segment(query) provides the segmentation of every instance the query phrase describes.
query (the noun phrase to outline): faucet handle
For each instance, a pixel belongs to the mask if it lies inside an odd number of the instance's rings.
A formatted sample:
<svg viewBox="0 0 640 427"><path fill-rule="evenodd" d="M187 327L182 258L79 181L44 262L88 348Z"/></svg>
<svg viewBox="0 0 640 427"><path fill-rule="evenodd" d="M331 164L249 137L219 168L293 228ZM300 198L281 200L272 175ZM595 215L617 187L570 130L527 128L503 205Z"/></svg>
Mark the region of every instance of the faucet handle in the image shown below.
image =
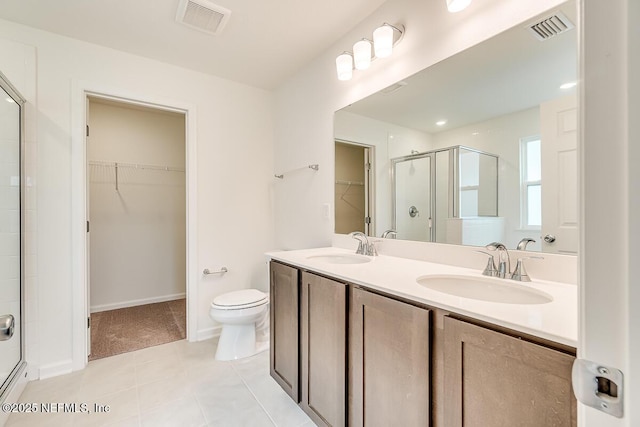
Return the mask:
<svg viewBox="0 0 640 427"><path fill-rule="evenodd" d="M365 254L369 256L378 256L378 254L376 244L382 240L374 239L369 239L369 244L367 245L366 252Z"/></svg>
<svg viewBox="0 0 640 427"><path fill-rule="evenodd" d="M510 279L523 282L530 282L531 280L525 269L524 263L523 261L527 259L544 259L544 257L538 256L529 256L523 257L518 259L514 270Z"/></svg>
<svg viewBox="0 0 640 427"><path fill-rule="evenodd" d="M482 274L486 276L490 276L494 277L498 275L498 271L495 265L494 258L492 254L484 251L477 250L474 252L477 252L488 256L487 263L487 264Z"/></svg>

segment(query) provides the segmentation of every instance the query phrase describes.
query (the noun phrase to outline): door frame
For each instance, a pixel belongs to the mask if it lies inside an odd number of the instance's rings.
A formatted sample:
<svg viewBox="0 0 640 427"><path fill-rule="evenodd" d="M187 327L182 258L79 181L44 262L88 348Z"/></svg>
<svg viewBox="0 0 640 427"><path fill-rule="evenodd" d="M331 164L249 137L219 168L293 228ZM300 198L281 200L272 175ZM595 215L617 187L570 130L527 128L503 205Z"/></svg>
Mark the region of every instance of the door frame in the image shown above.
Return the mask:
<svg viewBox="0 0 640 427"><path fill-rule="evenodd" d="M71 253L73 333L71 369L74 371L82 369L88 364L87 345L87 321L90 311L87 300L88 286L88 273L86 263L88 254L86 224L88 217L87 195L86 102L87 97L109 99L114 101L185 114L185 171L186 187L185 191L186 225L186 284L187 340L195 341L197 337L197 292L198 288L197 261L197 170L196 111L195 105L172 99L161 98L149 93L139 93L120 88L109 87L95 83L73 81L71 99L72 140L71 161Z"/></svg>
<svg viewBox="0 0 640 427"><path fill-rule="evenodd" d="M375 163L376 147L372 145L338 138L334 138L333 146L334 150L334 158L335 156L335 144L337 143L355 146L363 148L367 157L368 169L365 166L365 175L364 179L365 193L365 218L367 215L370 219L370 222L364 224L365 234L369 236L375 236L376 225L375 196L376 191L375 184L375 170L376 165ZM334 229L335 227L335 216L334 218Z"/></svg>

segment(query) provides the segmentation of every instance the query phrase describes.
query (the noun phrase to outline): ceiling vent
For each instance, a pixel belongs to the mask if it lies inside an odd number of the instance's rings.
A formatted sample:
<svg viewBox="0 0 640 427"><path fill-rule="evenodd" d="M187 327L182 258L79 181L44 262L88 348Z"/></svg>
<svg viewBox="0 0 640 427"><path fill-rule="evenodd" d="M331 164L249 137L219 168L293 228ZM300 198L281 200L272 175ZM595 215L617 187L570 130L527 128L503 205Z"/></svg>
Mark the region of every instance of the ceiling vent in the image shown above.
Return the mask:
<svg viewBox="0 0 640 427"><path fill-rule="evenodd" d="M177 22L181 23L195 29L214 35L220 34L227 22L231 14L231 11L223 7L214 4L205 0L181 0L178 9L176 17Z"/></svg>
<svg viewBox="0 0 640 427"><path fill-rule="evenodd" d="M559 34L569 31L575 27L573 23L561 12L558 12L553 15L542 20L532 25L528 28L535 38L541 41L549 39Z"/></svg>

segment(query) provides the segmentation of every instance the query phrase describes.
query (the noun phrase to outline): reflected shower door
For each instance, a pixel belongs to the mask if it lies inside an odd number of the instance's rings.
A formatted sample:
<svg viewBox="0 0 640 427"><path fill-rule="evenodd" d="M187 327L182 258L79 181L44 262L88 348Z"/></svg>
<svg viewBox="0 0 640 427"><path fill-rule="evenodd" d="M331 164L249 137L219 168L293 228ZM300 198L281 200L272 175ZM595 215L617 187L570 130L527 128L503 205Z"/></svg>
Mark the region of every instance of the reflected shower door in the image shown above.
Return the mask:
<svg viewBox="0 0 640 427"><path fill-rule="evenodd" d="M0 106L0 171L0 384L0 397L4 398L5 393L21 362L22 357L21 330L21 219L20 164L21 142L21 107L14 99L19 100L4 89L4 82L0 79L2 84Z"/></svg>
<svg viewBox="0 0 640 427"><path fill-rule="evenodd" d="M394 162L393 174L394 188L394 227L397 232L397 239L424 241L432 241L432 159L430 155L416 158L403 159Z"/></svg>

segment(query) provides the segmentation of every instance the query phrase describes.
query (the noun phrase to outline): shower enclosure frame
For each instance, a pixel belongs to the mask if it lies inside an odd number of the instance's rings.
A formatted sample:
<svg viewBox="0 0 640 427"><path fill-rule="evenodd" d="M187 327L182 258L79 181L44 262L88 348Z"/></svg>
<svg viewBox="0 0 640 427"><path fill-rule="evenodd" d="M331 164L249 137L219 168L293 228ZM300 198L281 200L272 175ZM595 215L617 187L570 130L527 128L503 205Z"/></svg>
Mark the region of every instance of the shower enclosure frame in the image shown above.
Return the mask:
<svg viewBox="0 0 640 427"><path fill-rule="evenodd" d="M499 206L499 156L495 154L462 145L451 146L394 158L391 159L390 170L390 174L392 195L391 199L392 203L392 228L397 231L396 204L397 199L396 188L396 165L402 162L426 158L430 158L430 169L429 174L430 182L429 189L430 193L429 197L430 201L429 206L429 242L434 242L436 235L437 214L435 209L436 197L436 190L437 169L436 154L442 152L450 152L449 161L449 175L448 196L449 204L448 209L450 218L460 218L460 171L459 167L460 159L460 149L485 155L495 158L496 162L496 201L495 212L497 217Z"/></svg>
<svg viewBox="0 0 640 427"><path fill-rule="evenodd" d="M16 387L17 382L26 377L26 370L27 366L25 354L25 306L24 301L25 297L24 290L25 286L24 243L24 209L25 203L24 180L24 135L25 131L24 120L24 109L26 100L20 93L11 83L1 71L0 74L0 86L11 98L19 107L19 143L18 160L19 168L18 172L19 180L19 218L18 222L19 246L19 289L20 301L19 305L20 315L19 321L20 357L17 363L3 380L0 389L0 403L5 403Z"/></svg>
<svg viewBox="0 0 640 427"><path fill-rule="evenodd" d="M434 228L432 225L435 221L434 209L433 209L435 197L434 198L435 180L436 174L434 164L434 155L437 151L428 151L390 159L391 160L390 171L390 175L392 195L391 199L392 209L391 215L392 221L392 229L398 232L397 221L397 206L396 208L397 200L396 181L397 177L396 168L397 164L407 161L429 158L429 177L430 181L429 188L429 220L429 230L428 234L430 243L434 240Z"/></svg>

